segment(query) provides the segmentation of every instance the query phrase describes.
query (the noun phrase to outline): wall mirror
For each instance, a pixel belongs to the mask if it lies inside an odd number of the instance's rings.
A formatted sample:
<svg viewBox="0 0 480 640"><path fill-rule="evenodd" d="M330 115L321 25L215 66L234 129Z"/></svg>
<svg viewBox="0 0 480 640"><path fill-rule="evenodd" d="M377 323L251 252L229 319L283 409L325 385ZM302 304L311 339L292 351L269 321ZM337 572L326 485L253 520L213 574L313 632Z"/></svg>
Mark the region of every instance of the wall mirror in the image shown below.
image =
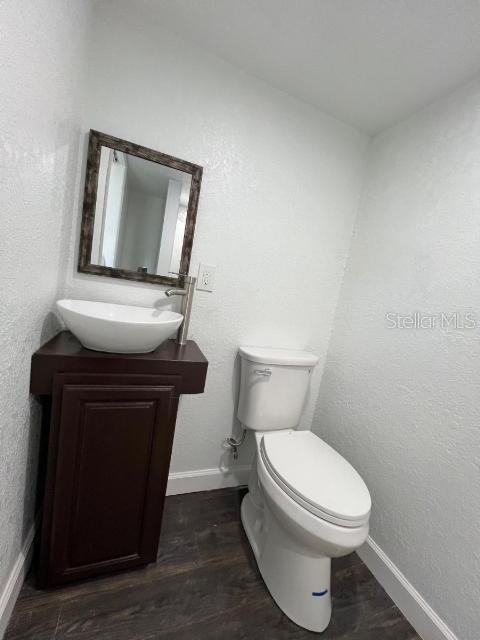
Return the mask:
<svg viewBox="0 0 480 640"><path fill-rule="evenodd" d="M179 278L172 273L188 274L202 174L201 166L92 130L90 130L78 267L79 272L160 284L177 284Z"/></svg>

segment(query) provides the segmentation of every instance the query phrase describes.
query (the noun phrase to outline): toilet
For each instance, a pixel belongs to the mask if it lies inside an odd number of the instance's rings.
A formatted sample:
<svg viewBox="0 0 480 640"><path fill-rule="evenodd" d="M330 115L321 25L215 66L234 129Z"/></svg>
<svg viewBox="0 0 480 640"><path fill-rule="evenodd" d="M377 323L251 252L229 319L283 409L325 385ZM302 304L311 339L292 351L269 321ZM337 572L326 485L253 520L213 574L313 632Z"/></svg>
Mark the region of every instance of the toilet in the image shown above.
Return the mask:
<svg viewBox="0 0 480 640"><path fill-rule="evenodd" d="M237 416L242 425L255 433L256 457L249 480L249 490L241 504L241 519L264 582L277 604L290 619L300 626L314 632L322 632L329 624L332 607L330 588L331 558L347 555L362 545L368 535L371 498L365 483L353 467L337 452L312 432L296 430L302 414L312 372L318 361L317 355L304 351L257 347L240 347L241 364L240 396Z"/></svg>

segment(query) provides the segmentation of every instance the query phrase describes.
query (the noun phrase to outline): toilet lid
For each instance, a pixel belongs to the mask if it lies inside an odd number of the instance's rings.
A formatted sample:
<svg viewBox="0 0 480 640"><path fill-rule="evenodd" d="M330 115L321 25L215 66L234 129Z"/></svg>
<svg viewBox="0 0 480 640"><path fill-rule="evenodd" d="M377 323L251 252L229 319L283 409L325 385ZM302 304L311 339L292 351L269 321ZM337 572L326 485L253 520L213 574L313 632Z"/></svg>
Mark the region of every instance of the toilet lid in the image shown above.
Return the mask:
<svg viewBox="0 0 480 640"><path fill-rule="evenodd" d="M285 490L291 497L311 512L331 522L345 526L355 527L367 522L369 518L371 507L371 498L367 487L357 471L337 452L312 432L306 431L289 431L264 433L261 444L261 452L262 458L270 474Z"/></svg>

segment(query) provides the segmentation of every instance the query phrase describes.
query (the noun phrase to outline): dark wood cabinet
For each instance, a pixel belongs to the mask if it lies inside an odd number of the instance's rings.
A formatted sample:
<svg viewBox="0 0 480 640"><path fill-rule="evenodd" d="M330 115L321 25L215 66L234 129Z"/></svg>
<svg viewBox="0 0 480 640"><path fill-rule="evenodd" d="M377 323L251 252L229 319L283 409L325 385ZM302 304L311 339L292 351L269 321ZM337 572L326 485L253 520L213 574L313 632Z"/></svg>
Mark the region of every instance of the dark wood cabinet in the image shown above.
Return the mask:
<svg viewBox="0 0 480 640"><path fill-rule="evenodd" d="M193 342L181 347L172 342L153 354L137 355L98 354L82 348L72 335L65 332L34 354L32 365L32 391L52 398L38 573L39 585L49 586L155 561L157 551L179 395L186 387L192 394L203 391L207 366L206 360Z"/></svg>

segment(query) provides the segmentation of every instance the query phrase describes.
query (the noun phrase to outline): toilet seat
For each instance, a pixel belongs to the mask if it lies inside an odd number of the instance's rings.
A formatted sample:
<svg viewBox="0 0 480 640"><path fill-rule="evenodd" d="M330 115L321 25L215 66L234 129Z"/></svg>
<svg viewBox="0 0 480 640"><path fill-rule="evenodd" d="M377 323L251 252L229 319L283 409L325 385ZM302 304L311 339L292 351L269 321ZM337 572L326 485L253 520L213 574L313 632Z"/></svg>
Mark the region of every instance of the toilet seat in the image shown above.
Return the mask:
<svg viewBox="0 0 480 640"><path fill-rule="evenodd" d="M371 498L365 483L353 467L337 452L312 432L283 430L263 434L260 445L260 454L266 469L275 482L298 504L311 513L331 523L350 528L362 526L368 522L371 508Z"/></svg>

